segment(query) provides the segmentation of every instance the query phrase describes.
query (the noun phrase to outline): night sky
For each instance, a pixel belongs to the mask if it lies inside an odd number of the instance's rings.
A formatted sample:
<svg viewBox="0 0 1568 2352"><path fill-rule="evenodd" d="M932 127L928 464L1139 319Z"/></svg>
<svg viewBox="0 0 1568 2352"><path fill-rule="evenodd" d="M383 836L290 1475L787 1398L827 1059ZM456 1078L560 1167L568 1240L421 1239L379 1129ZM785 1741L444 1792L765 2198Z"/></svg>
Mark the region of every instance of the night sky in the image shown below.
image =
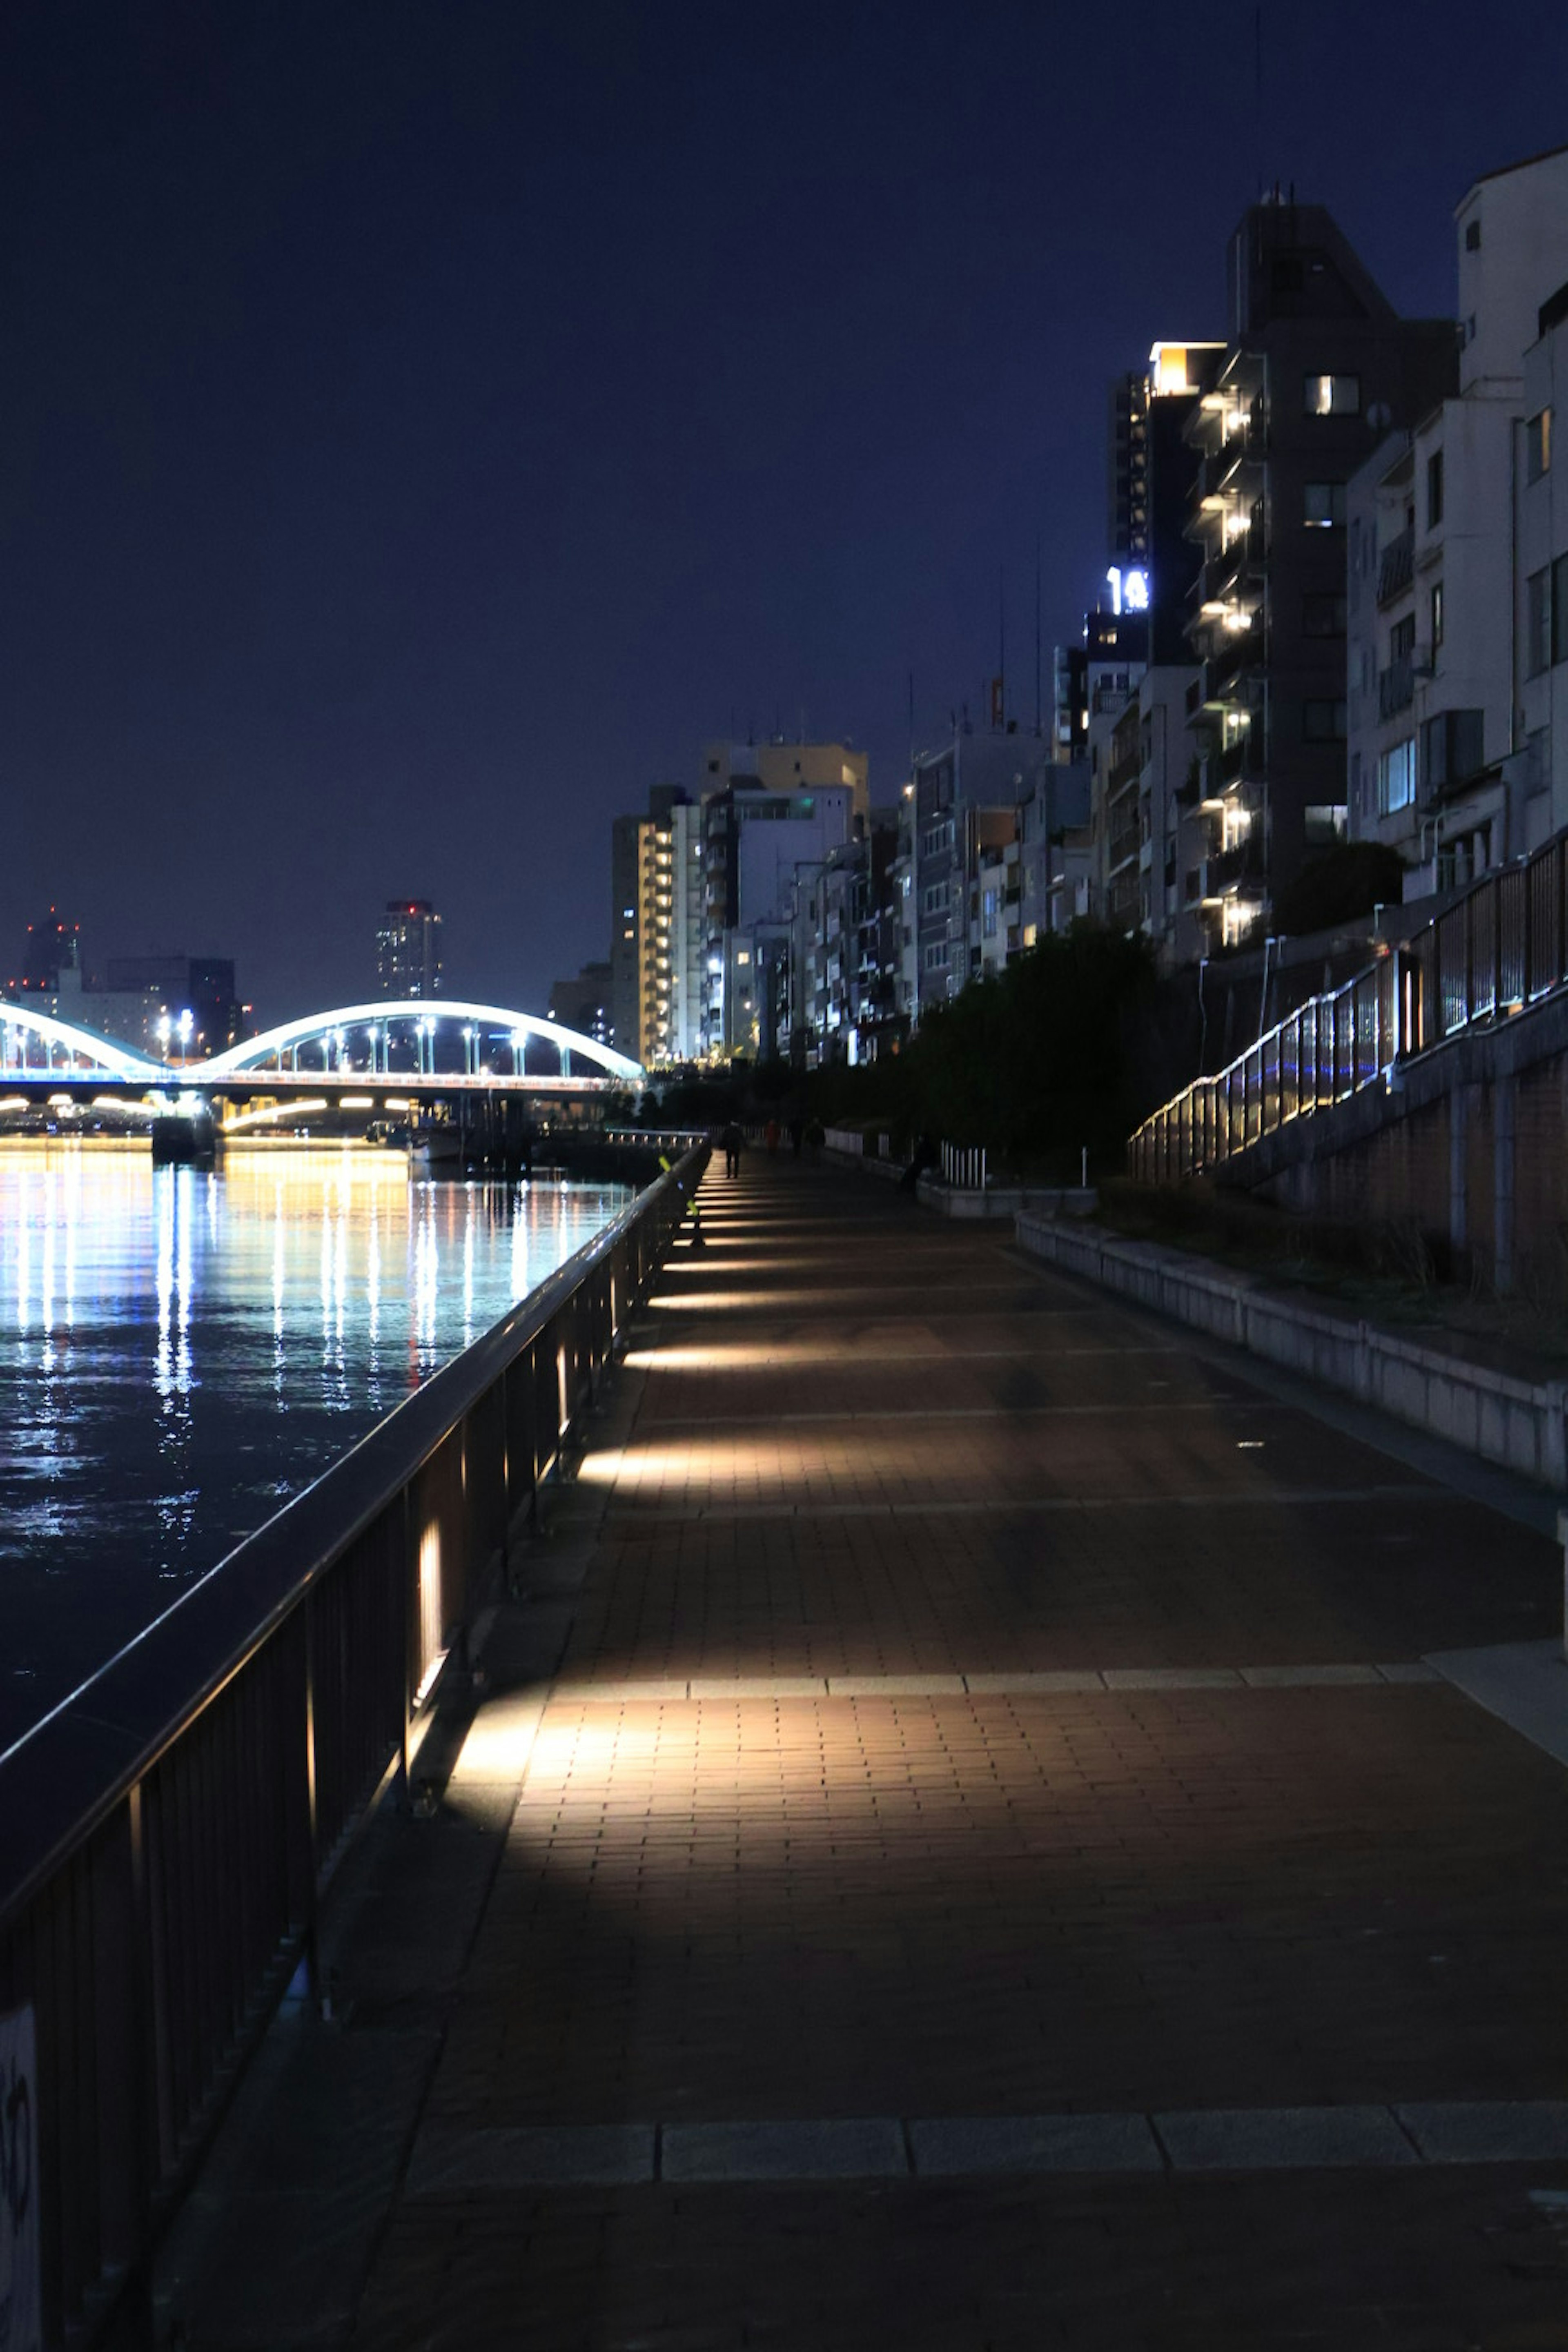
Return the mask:
<svg viewBox="0 0 1568 2352"><path fill-rule="evenodd" d="M11 4L0 16L0 977L17 968L23 927L52 899L81 920L89 963L142 950L232 953L260 1015L273 1019L371 992L375 914L389 894L430 895L444 912L449 990L542 1011L552 978L607 950L609 821L663 777L696 782L700 743L731 731L839 733L869 750L874 799L893 797L908 748L908 677L924 738L995 668L999 583L1006 586L1011 709L1033 723L1035 545L1042 544L1046 649L1075 632L1103 570L1105 383L1161 337L1224 335L1224 242L1262 181L1328 204L1395 303L1413 315L1452 310L1452 206L1476 175L1568 138L1568 12L1559 0L1492 7L1446 36L1428 0L1264 0L1261 109L1256 104L1253 0L1209 5L645 5L214 0L120 7Z"/></svg>

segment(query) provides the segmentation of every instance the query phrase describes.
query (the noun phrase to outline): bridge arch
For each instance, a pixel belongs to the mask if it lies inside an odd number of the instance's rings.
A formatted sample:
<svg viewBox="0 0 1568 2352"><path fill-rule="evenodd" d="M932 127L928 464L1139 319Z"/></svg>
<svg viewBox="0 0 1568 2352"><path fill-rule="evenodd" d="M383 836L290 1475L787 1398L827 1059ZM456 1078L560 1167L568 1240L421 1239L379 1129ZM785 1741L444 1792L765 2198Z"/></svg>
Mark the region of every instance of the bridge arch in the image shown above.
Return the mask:
<svg viewBox="0 0 1568 2352"><path fill-rule="evenodd" d="M184 1075L119 1041L85 1027L8 1001L0 1003L0 1076L12 1082L72 1076L141 1081L157 1087L184 1084ZM42 1063L28 1058L33 1045L44 1048ZM53 1058L58 1052L68 1057L63 1064Z"/></svg>
<svg viewBox="0 0 1568 2352"><path fill-rule="evenodd" d="M530 1039L538 1039L624 1083L641 1087L646 1074L639 1064L601 1042L539 1016L500 1007L458 1000L400 999L338 1007L280 1024L181 1071L182 1084L199 1086L203 1080L256 1070L307 1045L337 1045L345 1054L355 1031L370 1042L374 1070L378 1041L384 1059L387 1032L395 1026L431 1035L437 1027L454 1027L471 1035L497 1036L521 1053Z"/></svg>

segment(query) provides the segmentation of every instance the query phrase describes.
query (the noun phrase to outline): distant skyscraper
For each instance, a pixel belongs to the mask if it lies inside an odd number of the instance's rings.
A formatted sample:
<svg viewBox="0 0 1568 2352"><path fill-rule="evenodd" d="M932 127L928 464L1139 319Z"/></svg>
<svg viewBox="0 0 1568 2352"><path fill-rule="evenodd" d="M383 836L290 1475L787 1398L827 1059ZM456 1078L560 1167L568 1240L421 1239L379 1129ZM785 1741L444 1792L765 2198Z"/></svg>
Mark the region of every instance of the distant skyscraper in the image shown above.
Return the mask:
<svg viewBox="0 0 1568 2352"><path fill-rule="evenodd" d="M379 992L381 999L432 997L441 992L440 918L428 899L401 899L388 902L376 935Z"/></svg>
<svg viewBox="0 0 1568 2352"><path fill-rule="evenodd" d="M27 925L20 974L7 984L12 994L53 991L58 988L61 969L75 970L79 962L78 927L61 919L53 905L41 921Z"/></svg>

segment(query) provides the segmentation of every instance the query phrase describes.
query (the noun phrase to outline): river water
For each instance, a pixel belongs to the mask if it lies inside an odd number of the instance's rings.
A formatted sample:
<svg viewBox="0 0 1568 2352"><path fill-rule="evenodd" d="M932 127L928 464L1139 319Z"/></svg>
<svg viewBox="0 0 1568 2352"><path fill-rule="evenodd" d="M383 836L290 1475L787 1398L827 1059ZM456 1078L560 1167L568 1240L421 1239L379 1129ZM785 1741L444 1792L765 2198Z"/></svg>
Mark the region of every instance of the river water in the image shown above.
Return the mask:
<svg viewBox="0 0 1568 2352"><path fill-rule="evenodd" d="M7 1140L0 1148L0 1751L453 1355L486 1330L626 1204L626 1192L583 1185L411 1182L401 1154L356 1147L231 1146L218 1172L153 1168L147 1145Z"/></svg>

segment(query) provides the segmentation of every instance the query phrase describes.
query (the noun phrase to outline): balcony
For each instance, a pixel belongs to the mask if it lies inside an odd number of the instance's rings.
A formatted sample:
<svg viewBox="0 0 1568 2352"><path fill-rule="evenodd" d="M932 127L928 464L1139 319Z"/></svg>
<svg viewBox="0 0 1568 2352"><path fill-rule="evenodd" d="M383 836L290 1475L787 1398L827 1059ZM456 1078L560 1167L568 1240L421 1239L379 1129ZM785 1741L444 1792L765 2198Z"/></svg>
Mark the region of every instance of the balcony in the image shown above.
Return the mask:
<svg viewBox="0 0 1568 2352"><path fill-rule="evenodd" d="M1383 550L1380 559L1377 583L1377 602L1380 608L1411 587L1414 574L1415 530L1411 525Z"/></svg>
<svg viewBox="0 0 1568 2352"><path fill-rule="evenodd" d="M1414 656L1408 652L1395 658L1378 677L1378 700L1380 719L1386 719L1411 707L1414 700Z"/></svg>
<svg viewBox="0 0 1568 2352"><path fill-rule="evenodd" d="M1223 633L1222 641L1205 663L1205 700L1236 699L1235 682L1240 673L1260 662L1265 656L1265 632L1256 621L1248 629Z"/></svg>
<svg viewBox="0 0 1568 2352"><path fill-rule="evenodd" d="M1209 757L1208 776L1211 785L1222 787L1244 778L1250 772L1251 729L1246 727Z"/></svg>
<svg viewBox="0 0 1568 2352"><path fill-rule="evenodd" d="M1227 849L1212 853L1205 861L1204 896L1219 898L1252 877L1258 871L1255 845L1250 837Z"/></svg>

